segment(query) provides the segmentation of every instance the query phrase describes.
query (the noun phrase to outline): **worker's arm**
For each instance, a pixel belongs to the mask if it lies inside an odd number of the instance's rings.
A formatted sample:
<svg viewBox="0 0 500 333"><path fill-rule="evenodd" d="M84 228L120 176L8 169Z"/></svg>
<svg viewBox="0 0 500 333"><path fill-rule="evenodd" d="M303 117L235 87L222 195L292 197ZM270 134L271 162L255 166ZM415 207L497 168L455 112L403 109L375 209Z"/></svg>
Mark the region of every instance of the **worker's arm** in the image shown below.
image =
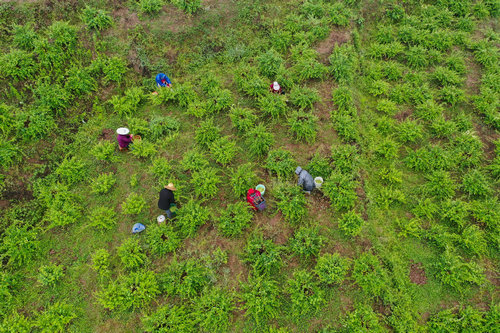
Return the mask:
<svg viewBox="0 0 500 333"><path fill-rule="evenodd" d="M165 76L165 77L167 84L171 84L171 81L168 76Z"/></svg>
<svg viewBox="0 0 500 333"><path fill-rule="evenodd" d="M299 174L298 182L298 186L303 186L305 179L305 178L300 175L302 174Z"/></svg>

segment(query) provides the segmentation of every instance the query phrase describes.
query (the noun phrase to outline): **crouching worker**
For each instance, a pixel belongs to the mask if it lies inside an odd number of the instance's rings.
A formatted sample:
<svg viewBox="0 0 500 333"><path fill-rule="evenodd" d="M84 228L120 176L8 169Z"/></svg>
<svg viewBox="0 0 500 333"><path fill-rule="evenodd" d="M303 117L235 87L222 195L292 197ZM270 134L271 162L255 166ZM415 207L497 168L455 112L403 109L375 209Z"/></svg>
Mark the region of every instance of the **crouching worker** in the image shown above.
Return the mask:
<svg viewBox="0 0 500 333"><path fill-rule="evenodd" d="M249 189L247 192L247 202L251 205L253 210L258 211L256 210L261 211L265 209L266 207L266 203L263 197L262 196L260 191L253 189Z"/></svg>
<svg viewBox="0 0 500 333"><path fill-rule="evenodd" d="M269 88L270 92L278 94L282 94L283 92L281 87L276 80L270 86Z"/></svg>
<svg viewBox="0 0 500 333"><path fill-rule="evenodd" d="M297 167L295 171L295 172L298 176L298 186L301 186L306 193L310 193L315 187L314 180L312 176L305 170L304 171L301 167Z"/></svg>
<svg viewBox="0 0 500 333"><path fill-rule="evenodd" d="M164 186L164 187L159 193L159 198L158 205L159 209L164 210L167 218L171 218L175 216L177 214L171 210L175 207L176 207L174 195L173 191L177 190L176 189L173 183L169 183L169 184Z"/></svg>
<svg viewBox="0 0 500 333"><path fill-rule="evenodd" d="M171 81L167 75L163 73L158 73L155 79L158 87L169 87L169 89L172 85Z"/></svg>
<svg viewBox="0 0 500 333"><path fill-rule="evenodd" d="M133 139L133 135L129 133L131 132L128 130L130 129L122 127L124 128L118 128L116 132L118 134L117 139L119 145L119 149L121 150L125 150L129 148L130 143L132 143Z"/></svg>

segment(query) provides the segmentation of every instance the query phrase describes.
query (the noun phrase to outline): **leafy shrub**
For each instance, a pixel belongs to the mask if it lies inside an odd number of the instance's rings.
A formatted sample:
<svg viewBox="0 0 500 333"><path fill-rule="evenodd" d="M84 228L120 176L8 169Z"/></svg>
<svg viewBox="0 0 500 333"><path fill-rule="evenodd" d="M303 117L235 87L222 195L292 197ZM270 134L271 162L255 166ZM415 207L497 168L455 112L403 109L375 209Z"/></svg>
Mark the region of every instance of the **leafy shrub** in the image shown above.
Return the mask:
<svg viewBox="0 0 500 333"><path fill-rule="evenodd" d="M284 60L278 52L271 48L269 50L257 57L260 73L269 78L274 78L278 72L280 68L284 65Z"/></svg>
<svg viewBox="0 0 500 333"><path fill-rule="evenodd" d="M386 285L387 277L377 257L370 253L365 252L355 261L353 271L353 277L356 282L363 290L368 297L381 297L387 287Z"/></svg>
<svg viewBox="0 0 500 333"><path fill-rule="evenodd" d="M127 65L126 61L120 58L116 57L112 57L105 60L102 69L104 75L103 82L106 84L112 81L119 83L121 83L123 77L127 70ZM135 90L136 91L140 88L132 88L131 92Z"/></svg>
<svg viewBox="0 0 500 333"><path fill-rule="evenodd" d="M153 14L158 13L162 8L164 4L164 0L139 0L139 9L142 13Z"/></svg>
<svg viewBox="0 0 500 333"><path fill-rule="evenodd" d="M62 87L58 84L54 84L50 85L45 83L41 83L33 90L33 94L37 97L36 104L43 109L46 109L51 111L53 115L61 116L65 116L66 110L70 106L71 97L69 91Z"/></svg>
<svg viewBox="0 0 500 333"><path fill-rule="evenodd" d="M49 229L59 226L64 226L77 222L82 216L82 208L79 204L79 201L77 196L69 192L67 188L63 188L54 192L47 200L48 209L46 212L44 220L51 223L46 227Z"/></svg>
<svg viewBox="0 0 500 333"><path fill-rule="evenodd" d="M61 280L64 275L63 267L52 263L48 265L42 265L39 269L39 273L37 277L38 282L45 286L53 287Z"/></svg>
<svg viewBox="0 0 500 333"><path fill-rule="evenodd" d="M125 116L129 117L135 114L144 97L142 90L138 87L132 87L125 91L123 96L114 95L110 100L110 103L114 106L114 111L121 117L125 117Z"/></svg>
<svg viewBox="0 0 500 333"><path fill-rule="evenodd" d="M290 152L286 150L279 148L281 149L276 149L269 152L267 159L266 157L265 168L272 174L276 174L280 178L290 178L296 166L294 161Z"/></svg>
<svg viewBox="0 0 500 333"><path fill-rule="evenodd" d="M400 141L404 143L409 142L414 142L418 141L423 138L423 126L416 121L411 120L407 120L402 122L399 124L398 135Z"/></svg>
<svg viewBox="0 0 500 333"><path fill-rule="evenodd" d="M342 26L344 27L349 25L350 19L352 15L352 14L351 10L344 5L344 3L333 3L329 10L329 14L328 21L333 24L337 26Z"/></svg>
<svg viewBox="0 0 500 333"><path fill-rule="evenodd" d="M239 69L235 73L234 80L237 84L240 90L244 92L247 96L256 97L263 96L268 90L268 85L267 81L258 74L255 68L249 67L244 67Z"/></svg>
<svg viewBox="0 0 500 333"><path fill-rule="evenodd" d="M0 323L0 328L2 332L9 333L28 333L32 331L34 324L22 315L15 311L14 311L4 317L3 322Z"/></svg>
<svg viewBox="0 0 500 333"><path fill-rule="evenodd" d="M276 273L282 265L281 252L281 247L273 242L271 239L264 239L263 235L259 233L260 234L254 234L250 237L244 250L243 260L251 265L256 275L269 275Z"/></svg>
<svg viewBox="0 0 500 333"><path fill-rule="evenodd" d="M490 313L486 314L469 306L458 309L446 309L432 315L427 322L428 331L439 332L461 332L469 330L472 330L476 332L486 332L493 331L488 320L491 312L493 318L498 315L494 311L498 311L493 307L490 309Z"/></svg>
<svg viewBox="0 0 500 333"><path fill-rule="evenodd" d="M468 203L460 200L447 200L442 203L441 208L441 219L446 222L450 223L451 225L458 226L461 230L466 224L467 218L469 215L469 211L468 213L469 208Z"/></svg>
<svg viewBox="0 0 500 333"><path fill-rule="evenodd" d="M238 151L238 147L236 145L236 141L232 140L229 136L225 136L217 139L212 142L209 147L210 148L210 152L216 162L221 164L226 165L233 160L235 156Z"/></svg>
<svg viewBox="0 0 500 333"><path fill-rule="evenodd" d="M497 49L490 43L485 40L477 42L474 46L474 56L477 62L478 62L487 68L491 68L498 63L499 54Z"/></svg>
<svg viewBox="0 0 500 333"><path fill-rule="evenodd" d="M71 185L79 182L86 178L87 174L87 167L84 162L80 160L75 157L69 159L65 158L59 165L55 172L66 184Z"/></svg>
<svg viewBox="0 0 500 333"><path fill-rule="evenodd" d="M447 199L453 197L456 187L455 183L451 178L448 172L440 170L437 170L426 176L428 182L424 186L424 191L428 194L435 197L439 200Z"/></svg>
<svg viewBox="0 0 500 333"><path fill-rule="evenodd" d="M38 236L38 232L34 229L28 230L27 225L23 226L12 224L5 231L3 235L2 241L0 244L0 259L9 266L20 267L29 263L38 252L39 245Z"/></svg>
<svg viewBox="0 0 500 333"><path fill-rule="evenodd" d="M246 229L250 224L253 217L253 213L252 213L249 205L245 202L240 201L233 204L228 204L226 209L220 211L220 215L217 219L217 224L218 228L224 236L228 237L232 237L241 235L244 229Z"/></svg>
<svg viewBox="0 0 500 333"><path fill-rule="evenodd" d="M377 145L375 149L375 154L387 160L391 160L396 158L398 154L399 146L396 142L389 138L383 138Z"/></svg>
<svg viewBox="0 0 500 333"><path fill-rule="evenodd" d="M342 257L339 253L329 254L328 253L319 257L316 265L314 271L318 277L320 282L327 284L327 285L340 284L343 282L347 275L348 271L350 267L350 263L349 259Z"/></svg>
<svg viewBox="0 0 500 333"><path fill-rule="evenodd" d="M213 274L207 266L195 259L192 258L187 260L179 262L175 260L168 269L166 273L161 278L161 285L163 290L169 295L178 295L183 298L193 298L199 294L211 281L213 278Z"/></svg>
<svg viewBox="0 0 500 333"><path fill-rule="evenodd" d="M172 3L177 7L185 12L189 14L193 14L201 8L201 0L172 0Z"/></svg>
<svg viewBox="0 0 500 333"><path fill-rule="evenodd" d="M129 237L117 248L117 252L121 262L127 270L134 270L141 267L145 264L147 260L147 256L143 251L140 245L138 240L133 238Z"/></svg>
<svg viewBox="0 0 500 333"><path fill-rule="evenodd" d="M484 173L477 169L472 169L466 173L463 177L463 182L462 187L465 192L470 196L475 197L484 197L491 193L491 189L488 183L490 183Z"/></svg>
<svg viewBox="0 0 500 333"><path fill-rule="evenodd" d="M433 121L430 126L432 134L437 137L440 138L448 138L456 132L456 126L454 122L445 120L444 117L440 116L433 120Z"/></svg>
<svg viewBox="0 0 500 333"><path fill-rule="evenodd" d="M358 214L354 210L344 213L338 221L339 227L347 236L358 236L361 231L364 221L359 214Z"/></svg>
<svg viewBox="0 0 500 333"><path fill-rule="evenodd" d="M26 51L32 51L35 47L35 41L39 38L33 27L32 23L27 23L23 25L14 25L12 32L13 37L12 42L16 47Z"/></svg>
<svg viewBox="0 0 500 333"><path fill-rule="evenodd" d="M484 233L478 226L474 225L470 225L463 230L462 235L462 241L463 245L467 251L475 255L481 255L487 253L487 244Z"/></svg>
<svg viewBox="0 0 500 333"><path fill-rule="evenodd" d="M188 151L184 154L183 159L181 162L181 165L184 170L197 171L199 171L205 168L209 165L209 162L205 155L201 152L195 149Z"/></svg>
<svg viewBox="0 0 500 333"><path fill-rule="evenodd" d="M158 140L164 137L168 137L178 132L180 128L180 122L176 119L169 116L165 116L161 117L157 117L153 118L149 124L150 131L152 140Z"/></svg>
<svg viewBox="0 0 500 333"><path fill-rule="evenodd" d="M112 142L108 140L102 140L96 145L94 147L91 151L91 154L97 159L102 161L106 161L113 162L117 160L117 156L115 154L115 144Z"/></svg>
<svg viewBox="0 0 500 333"><path fill-rule="evenodd" d="M276 282L268 278L261 276L249 275L248 283L242 284L242 293L241 297L244 302L242 308L246 310L245 315L251 317L258 327L260 327L265 324L268 320L278 318L281 303L280 298L281 290Z"/></svg>
<svg viewBox="0 0 500 333"><path fill-rule="evenodd" d="M466 101L466 98L464 90L462 89L457 88L453 86L444 86L439 92L439 96L441 100L451 105L452 106L456 105L459 103Z"/></svg>
<svg viewBox="0 0 500 333"><path fill-rule="evenodd" d="M291 251L300 256L307 258L311 256L317 256L320 250L323 243L323 238L319 234L319 229L317 228L302 227L296 231L293 238L290 241L289 247Z"/></svg>
<svg viewBox="0 0 500 333"><path fill-rule="evenodd" d="M439 146L428 146L421 148L414 151L408 151L408 155L405 159L406 164L410 167L417 171L428 172L433 170L450 169L454 164L450 151L446 150Z"/></svg>
<svg viewBox="0 0 500 333"><path fill-rule="evenodd" d="M384 113L389 115L393 115L397 113L398 112L398 108L396 103L388 99L379 99L378 103L377 104L377 110Z"/></svg>
<svg viewBox="0 0 500 333"><path fill-rule="evenodd" d="M87 5L83 10L81 16L82 21L86 25L88 29L92 30L96 30L98 31L103 30L109 27L113 24L113 20L111 16L105 10L99 9L94 8Z"/></svg>
<svg viewBox="0 0 500 333"><path fill-rule="evenodd" d="M310 273L304 270L294 272L293 279L288 280L286 290L290 297L292 305L292 316L297 320L298 320L307 316L314 315L325 302L323 290L319 288L318 284Z"/></svg>
<svg viewBox="0 0 500 333"><path fill-rule="evenodd" d="M207 147L221 136L221 129L214 124L214 120L210 118L200 123L199 127L196 131L196 141L201 145Z"/></svg>
<svg viewBox="0 0 500 333"><path fill-rule="evenodd" d="M310 79L322 79L328 71L327 67L321 63L316 59L317 55L316 54L313 56L307 56L299 58L296 60L294 65L290 69L299 82L303 82Z"/></svg>
<svg viewBox="0 0 500 333"><path fill-rule="evenodd" d="M142 140L134 140L131 151L131 154L139 158L143 158L144 159L152 157L157 151L155 145L151 142L150 142L145 139L140 139Z"/></svg>
<svg viewBox="0 0 500 333"><path fill-rule="evenodd" d="M4 169L6 169L12 165L20 160L22 156L22 151L11 141L6 141L0 138L0 166Z"/></svg>
<svg viewBox="0 0 500 333"><path fill-rule="evenodd" d="M30 78L35 74L37 66L33 58L33 54L25 51L14 49L0 57L0 73L2 77L10 77L16 81L23 80Z"/></svg>
<svg viewBox="0 0 500 333"><path fill-rule="evenodd" d="M357 120L351 116L345 115L339 113L332 116L331 118L333 122L333 126L337 133L341 138L345 142L352 142L358 140L359 137Z"/></svg>
<svg viewBox="0 0 500 333"><path fill-rule="evenodd" d="M67 73L68 77L65 84L64 88L68 91L76 96L84 95L89 94L97 89L97 85L96 82L87 69L70 68Z"/></svg>
<svg viewBox="0 0 500 333"><path fill-rule="evenodd" d="M333 162L333 166L339 171L344 174L354 173L358 168L359 161L358 158L359 153L357 147L352 145L341 144L337 146L332 146L332 151L331 155Z"/></svg>
<svg viewBox="0 0 500 333"><path fill-rule="evenodd" d="M351 176L342 174L334 171L329 178L325 180L322 187L323 191L330 200L332 205L335 209L340 211L350 209L354 207L357 196L355 190L357 186L357 182L352 179Z"/></svg>
<svg viewBox="0 0 500 333"><path fill-rule="evenodd" d="M328 58L331 65L329 69L334 79L338 82L342 84L348 84L352 82L357 64L357 60L356 55L354 48L350 45L346 43L342 45L334 47L332 54Z"/></svg>
<svg viewBox="0 0 500 333"><path fill-rule="evenodd" d="M60 333L66 331L66 326L74 319L78 317L73 311L73 307L69 305L64 303L57 302L52 304L42 313L38 313L35 322L35 326L39 328L41 332L55 332Z"/></svg>
<svg viewBox="0 0 500 333"><path fill-rule="evenodd" d="M452 70L445 67L439 66L437 67L436 67L433 74L433 78L436 82L442 86L455 85L459 85L463 82L463 78L459 76L459 74Z"/></svg>
<svg viewBox="0 0 500 333"><path fill-rule="evenodd" d="M466 168L475 166L480 163L482 154L482 142L477 136L470 133L461 133L453 138L450 143L454 157L459 167Z"/></svg>
<svg viewBox="0 0 500 333"><path fill-rule="evenodd" d="M105 277L110 276L111 273L109 269L109 264L110 266L109 260L110 256L109 252L105 249L97 249L92 255L92 269L96 271L99 275Z"/></svg>
<svg viewBox="0 0 500 333"><path fill-rule="evenodd" d="M471 202L470 208L472 212L472 215L477 222L483 225L486 225L487 228L491 230L495 230L500 222L500 204L495 196L487 199L481 200L476 200Z"/></svg>
<svg viewBox="0 0 500 333"><path fill-rule="evenodd" d="M103 206L98 206L91 210L89 218L90 221L89 226L94 228L111 230L116 224L116 215L115 211L111 208Z"/></svg>
<svg viewBox="0 0 500 333"><path fill-rule="evenodd" d="M302 220L307 214L307 202L305 196L301 187L297 186L292 186L288 184L281 184L276 187L276 191L274 194L276 201L276 206L283 216L287 222L291 223L296 225L301 224Z"/></svg>
<svg viewBox="0 0 500 333"><path fill-rule="evenodd" d="M269 149L270 149L274 142L274 135L268 131L264 124L259 124L249 130L246 134L246 138L245 142L248 148L248 151L254 156L262 156L268 153Z"/></svg>
<svg viewBox="0 0 500 333"><path fill-rule="evenodd" d="M288 118L288 125L290 126L290 130L295 136L297 141L301 140L305 140L310 144L314 142L316 137L318 125L318 117L317 117L311 113L309 113L302 111L294 111Z"/></svg>
<svg viewBox="0 0 500 333"><path fill-rule="evenodd" d="M105 173L101 174L96 178L92 180L90 185L91 187L91 192L95 194L104 194L108 193L111 188L115 183L116 182L116 178L114 174L112 173Z"/></svg>
<svg viewBox="0 0 500 333"><path fill-rule="evenodd" d="M174 251L178 248L182 241L179 235L174 229L172 225L168 225L164 223L160 225L156 224L149 227L146 233L147 242L152 253L161 256Z"/></svg>
<svg viewBox="0 0 500 333"><path fill-rule="evenodd" d="M221 181L217 169L208 167L199 171L193 172L191 182L194 187L194 191L197 196L207 198L212 198L216 196L218 192L218 187Z"/></svg>
<svg viewBox="0 0 500 333"><path fill-rule="evenodd" d="M158 179L160 183L166 183L171 175L171 166L169 160L163 157L161 157L153 160L153 162L150 168L150 172Z"/></svg>
<svg viewBox="0 0 500 333"><path fill-rule="evenodd" d="M232 107L229 115L233 125L240 133L245 133L249 130L255 126L255 123L258 117L254 114L253 110L246 108Z"/></svg>
<svg viewBox="0 0 500 333"><path fill-rule="evenodd" d="M419 68L423 68L428 66L428 58L427 51L424 47L420 46L413 46L409 48L410 49L406 52L406 56L407 62L410 67L418 69Z"/></svg>
<svg viewBox="0 0 500 333"><path fill-rule="evenodd" d="M253 164L248 163L238 166L231 174L231 178L230 182L234 193L238 196L243 196L247 194L248 189L253 188L257 184L258 180L257 176L253 170Z"/></svg>
<svg viewBox="0 0 500 333"><path fill-rule="evenodd" d="M209 220L211 215L209 210L207 207L203 207L197 200L192 199L182 206L178 211L177 222L183 235L187 237L193 237L199 227L204 224Z"/></svg>
<svg viewBox="0 0 500 333"><path fill-rule="evenodd" d="M259 97L258 103L260 108L265 114L270 115L274 119L279 117L285 115L287 111L286 98L284 95L274 94L270 93Z"/></svg>
<svg viewBox="0 0 500 333"><path fill-rule="evenodd" d="M345 319L343 325L348 332L368 332L381 333L386 331L387 329L381 324L377 315L369 305L358 304L353 312L349 313Z"/></svg>
<svg viewBox="0 0 500 333"><path fill-rule="evenodd" d="M160 307L153 313L142 318L142 321L145 332L161 332L167 327L174 332L188 332L195 331L195 326L196 322L195 313L191 312L183 305L177 305L167 304Z"/></svg>
<svg viewBox="0 0 500 333"><path fill-rule="evenodd" d="M350 114L352 109L354 108L354 103L352 93L349 87L342 85L332 91L332 99L334 104L338 106L338 110L342 113L346 113Z"/></svg>
<svg viewBox="0 0 500 333"><path fill-rule="evenodd" d="M289 97L291 102L296 106L302 109L313 108L314 103L319 102L321 99L317 90L315 89L305 87L294 86L291 90Z"/></svg>
<svg viewBox="0 0 500 333"><path fill-rule="evenodd" d="M121 205L123 213L129 215L135 215L140 214L146 205L146 202L143 196L139 194L133 192L128 195L128 196L125 201Z"/></svg>
<svg viewBox="0 0 500 333"><path fill-rule="evenodd" d="M436 276L442 283L451 287L460 292L464 291L467 285L474 284L479 285L483 283L485 278L482 268L476 263L472 261L470 262L465 262L462 257L454 253L451 250L447 249L446 250L435 265L436 269L438 270Z"/></svg>
<svg viewBox="0 0 500 333"><path fill-rule="evenodd" d="M309 162L305 169L309 171L309 172L313 177L318 176L323 176L330 175L333 170L332 166L330 164L330 159L322 156L318 153L315 153Z"/></svg>
<svg viewBox="0 0 500 333"><path fill-rule="evenodd" d="M199 323L201 329L208 332L220 332L227 331L231 325L232 311L236 309L234 296L225 290L215 287L207 290L197 299L194 308L194 312Z"/></svg>

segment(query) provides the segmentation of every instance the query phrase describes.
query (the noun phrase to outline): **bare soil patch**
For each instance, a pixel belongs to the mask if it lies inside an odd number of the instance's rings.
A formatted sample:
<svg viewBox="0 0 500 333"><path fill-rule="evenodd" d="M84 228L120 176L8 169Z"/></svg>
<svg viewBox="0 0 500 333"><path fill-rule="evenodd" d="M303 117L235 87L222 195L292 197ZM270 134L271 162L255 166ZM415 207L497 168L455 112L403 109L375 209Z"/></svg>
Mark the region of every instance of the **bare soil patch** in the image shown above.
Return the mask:
<svg viewBox="0 0 500 333"><path fill-rule="evenodd" d="M326 39L319 43L316 49L319 53L322 60L326 61L328 57L332 52L333 49L337 46L339 46L349 41L350 37L349 31L335 29L330 32L330 35Z"/></svg>
<svg viewBox="0 0 500 333"><path fill-rule="evenodd" d="M481 125L475 124L475 128L483 144L483 148L485 155L485 156L488 160L492 160L496 155L495 150L496 147L494 143L500 136L497 132L486 127Z"/></svg>
<svg viewBox="0 0 500 333"><path fill-rule="evenodd" d="M134 27L140 23L140 21L137 15L137 13L132 12L127 8L123 7L123 8L116 9L116 10L112 12L112 15L121 27L126 29Z"/></svg>
<svg viewBox="0 0 500 333"><path fill-rule="evenodd" d="M419 285L423 285L427 283L427 279L425 271L421 263L412 263L410 267L410 272L409 277L411 281L412 282Z"/></svg>
<svg viewBox="0 0 500 333"><path fill-rule="evenodd" d="M467 62L467 73L465 83L465 89L468 94L478 94L479 92L481 73L480 65L475 62L476 61L470 60L468 61Z"/></svg>
<svg viewBox="0 0 500 333"><path fill-rule="evenodd" d="M394 115L394 119L395 119L401 122L402 121L406 120L412 113L412 111L408 109Z"/></svg>
<svg viewBox="0 0 500 333"><path fill-rule="evenodd" d="M334 84L330 81L323 81L320 86L318 90L322 101L317 102L314 106L317 111L316 114L319 118L320 121L329 121L330 117L330 112L334 107L332 99L332 91Z"/></svg>
<svg viewBox="0 0 500 333"><path fill-rule="evenodd" d="M99 136L99 140L110 140L114 139L115 135L115 131L112 129L103 129L100 135Z"/></svg>

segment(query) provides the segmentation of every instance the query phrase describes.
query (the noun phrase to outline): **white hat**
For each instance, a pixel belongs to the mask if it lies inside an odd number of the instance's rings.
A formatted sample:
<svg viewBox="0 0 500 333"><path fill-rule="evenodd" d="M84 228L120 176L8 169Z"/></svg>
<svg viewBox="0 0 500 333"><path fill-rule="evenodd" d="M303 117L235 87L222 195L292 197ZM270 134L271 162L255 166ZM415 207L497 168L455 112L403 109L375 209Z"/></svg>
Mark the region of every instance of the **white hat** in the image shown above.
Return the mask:
<svg viewBox="0 0 500 333"><path fill-rule="evenodd" d="M116 132L117 134L122 135L126 135L130 133L129 129L124 127L120 128L118 128Z"/></svg>
<svg viewBox="0 0 500 333"><path fill-rule="evenodd" d="M277 81L274 81L273 84L273 89L275 90L279 90L280 88L280 86Z"/></svg>
<svg viewBox="0 0 500 333"><path fill-rule="evenodd" d="M157 222L159 223L163 223L165 220L166 219L164 215L159 215L157 218Z"/></svg>

